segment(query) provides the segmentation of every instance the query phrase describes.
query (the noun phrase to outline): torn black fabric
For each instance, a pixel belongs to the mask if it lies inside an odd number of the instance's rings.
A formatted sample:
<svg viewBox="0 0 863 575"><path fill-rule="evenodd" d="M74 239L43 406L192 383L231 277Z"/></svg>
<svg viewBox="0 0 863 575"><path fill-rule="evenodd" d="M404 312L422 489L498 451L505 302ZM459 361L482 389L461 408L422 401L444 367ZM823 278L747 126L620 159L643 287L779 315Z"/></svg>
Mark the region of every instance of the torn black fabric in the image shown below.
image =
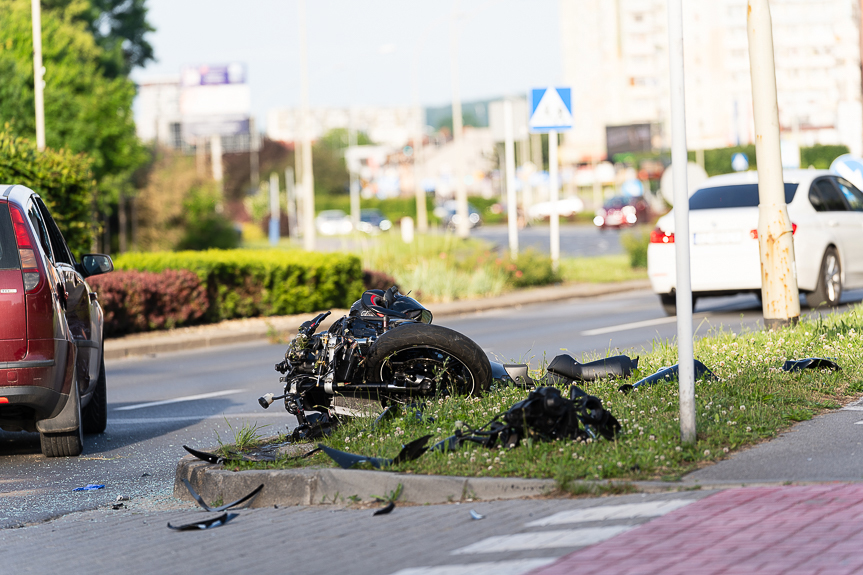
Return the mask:
<svg viewBox="0 0 863 575"><path fill-rule="evenodd" d="M841 370L840 366L834 361L830 359L812 357L799 360L787 360L783 365L782 369L787 372L794 372L801 371L805 369L830 369L836 371Z"/></svg>
<svg viewBox="0 0 863 575"><path fill-rule="evenodd" d="M217 517L201 521L198 521L181 525L175 526L168 522L167 525L170 529L181 531L200 530L218 527L225 524L238 516L238 514L230 513L225 513Z"/></svg>
<svg viewBox="0 0 863 575"><path fill-rule="evenodd" d="M679 365L676 364L669 367L662 368L655 373L638 381L632 385L626 384L617 388L622 392L627 393L633 389L645 385L651 385L655 383L663 383L677 380L679 376ZM697 359L694 359L694 379L705 379L716 380L718 379L713 372Z"/></svg>
<svg viewBox="0 0 863 575"><path fill-rule="evenodd" d="M613 356L587 363L580 363L568 354L562 354L555 357L547 367L547 373L560 376L577 381L593 381L607 377L628 378L637 367L639 358L632 359L624 355Z"/></svg>

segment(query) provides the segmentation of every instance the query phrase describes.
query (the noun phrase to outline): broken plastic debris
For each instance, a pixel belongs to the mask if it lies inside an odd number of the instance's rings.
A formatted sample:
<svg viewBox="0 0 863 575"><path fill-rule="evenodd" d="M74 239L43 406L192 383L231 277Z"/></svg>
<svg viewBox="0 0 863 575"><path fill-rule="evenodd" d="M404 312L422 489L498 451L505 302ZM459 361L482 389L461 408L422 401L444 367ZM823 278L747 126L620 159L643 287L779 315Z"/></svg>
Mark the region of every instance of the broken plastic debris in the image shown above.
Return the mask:
<svg viewBox="0 0 863 575"><path fill-rule="evenodd" d="M473 520L481 520L485 518L485 516L476 512L475 510L471 509L470 511L470 515Z"/></svg>
<svg viewBox="0 0 863 575"><path fill-rule="evenodd" d="M111 503L111 509L114 510L118 510L124 507L124 503L120 502L121 503Z"/></svg>
<svg viewBox="0 0 863 575"><path fill-rule="evenodd" d="M492 361L490 363L493 381L498 384L509 385L524 388L530 388L535 387L535 383L529 375L529 366L526 364L504 364Z"/></svg>
<svg viewBox="0 0 863 575"><path fill-rule="evenodd" d="M118 495L116 499L116 501L120 502L121 501L130 501L130 496L124 495Z"/></svg>
<svg viewBox="0 0 863 575"><path fill-rule="evenodd" d="M373 516L389 514L395 507L395 502L390 501L386 506L380 509L376 510L373 514Z"/></svg>
<svg viewBox="0 0 863 575"><path fill-rule="evenodd" d="M624 355L613 356L587 363L580 363L568 354L562 354L555 357L547 367L547 371L549 375L549 383L557 383L557 376L562 376L570 380L591 381L608 377L625 378L630 376L637 367L639 358L632 359Z"/></svg>
<svg viewBox="0 0 863 575"><path fill-rule="evenodd" d="M171 529L180 531L195 530L200 530L218 527L225 524L238 516L238 514L232 513L223 513L223 514L211 519L175 526L168 522L167 525Z"/></svg>
<svg viewBox="0 0 863 575"><path fill-rule="evenodd" d="M619 391L626 393L643 385L650 385L656 383L673 381L677 379L679 374L679 365L677 364L668 367L662 368L652 375L642 379L632 385L626 384L619 387ZM694 379L707 379L714 380L718 379L713 372L697 359L694 359Z"/></svg>
<svg viewBox="0 0 863 575"><path fill-rule="evenodd" d="M841 370L840 366L834 361L824 358L811 357L800 360L787 360L783 365L782 369L787 372L792 372L801 371L804 369L822 369Z"/></svg>
<svg viewBox="0 0 863 575"><path fill-rule="evenodd" d="M348 469L358 464L367 463L376 469L412 460L417 458L427 451L426 445L431 437L431 435L426 435L405 445L395 458L391 459L372 457L354 454L334 449L321 444L317 447L323 451L341 467L344 469Z"/></svg>
<svg viewBox="0 0 863 575"><path fill-rule="evenodd" d="M85 486L73 489L73 491L79 492L82 491L90 491L95 490L102 489L106 486L103 484L89 484Z"/></svg>
<svg viewBox="0 0 863 575"><path fill-rule="evenodd" d="M243 507L246 507L251 504L251 500L263 489L264 485L262 484L245 496L233 502L217 507L213 508L206 504L202 497L194 490L188 480L184 478L181 479L189 492L195 500L205 511L212 512L221 512L236 506L242 503L249 502Z"/></svg>
<svg viewBox="0 0 863 575"><path fill-rule="evenodd" d="M185 445L182 447L189 453L197 458L212 464L220 464L225 462L225 458L211 453L196 450Z"/></svg>

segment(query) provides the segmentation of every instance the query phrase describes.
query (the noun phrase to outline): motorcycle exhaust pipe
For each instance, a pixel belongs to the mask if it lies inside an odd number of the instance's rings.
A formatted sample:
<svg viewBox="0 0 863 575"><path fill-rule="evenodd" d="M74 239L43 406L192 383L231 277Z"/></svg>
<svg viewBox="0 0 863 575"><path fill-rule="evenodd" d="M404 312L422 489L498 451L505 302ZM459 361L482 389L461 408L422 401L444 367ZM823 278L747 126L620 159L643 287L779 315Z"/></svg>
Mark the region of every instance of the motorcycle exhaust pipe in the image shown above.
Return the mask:
<svg viewBox="0 0 863 575"><path fill-rule="evenodd" d="M276 396L272 393L268 393L263 396L258 398L258 401L262 408L267 409L275 400L280 399L284 399L288 394L279 395L281 396Z"/></svg>

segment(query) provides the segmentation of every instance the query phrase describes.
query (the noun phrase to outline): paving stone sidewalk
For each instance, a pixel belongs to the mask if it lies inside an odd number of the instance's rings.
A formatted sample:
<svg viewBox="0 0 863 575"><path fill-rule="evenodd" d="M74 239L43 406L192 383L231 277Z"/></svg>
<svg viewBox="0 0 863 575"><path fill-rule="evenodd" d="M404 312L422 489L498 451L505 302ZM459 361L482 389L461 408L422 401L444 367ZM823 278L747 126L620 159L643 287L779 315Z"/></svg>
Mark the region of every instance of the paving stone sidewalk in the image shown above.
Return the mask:
<svg viewBox="0 0 863 575"><path fill-rule="evenodd" d="M605 573L620 575L680 574L721 575L730 574L839 575L863 572L863 485L832 484L794 487L748 488L722 491L604 542L570 554L551 564L531 572L536 575L561 575L584 571L585 566L593 566Z"/></svg>

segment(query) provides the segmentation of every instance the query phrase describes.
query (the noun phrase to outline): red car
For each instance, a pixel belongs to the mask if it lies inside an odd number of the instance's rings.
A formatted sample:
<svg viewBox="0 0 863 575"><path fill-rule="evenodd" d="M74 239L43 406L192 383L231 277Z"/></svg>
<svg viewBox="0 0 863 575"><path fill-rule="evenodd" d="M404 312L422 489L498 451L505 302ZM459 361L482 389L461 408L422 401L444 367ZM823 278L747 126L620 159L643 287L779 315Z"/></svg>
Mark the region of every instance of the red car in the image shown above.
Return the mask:
<svg viewBox="0 0 863 575"><path fill-rule="evenodd" d="M0 429L7 431L39 431L41 440L41 450L46 457L79 455L83 448L83 433L100 433L105 430L107 419L106 382L103 355L103 313L96 296L85 281L87 277L112 271L113 264L109 256L100 254L85 254L79 263L71 253L59 229L40 197L30 189L19 185L0 185Z"/></svg>

